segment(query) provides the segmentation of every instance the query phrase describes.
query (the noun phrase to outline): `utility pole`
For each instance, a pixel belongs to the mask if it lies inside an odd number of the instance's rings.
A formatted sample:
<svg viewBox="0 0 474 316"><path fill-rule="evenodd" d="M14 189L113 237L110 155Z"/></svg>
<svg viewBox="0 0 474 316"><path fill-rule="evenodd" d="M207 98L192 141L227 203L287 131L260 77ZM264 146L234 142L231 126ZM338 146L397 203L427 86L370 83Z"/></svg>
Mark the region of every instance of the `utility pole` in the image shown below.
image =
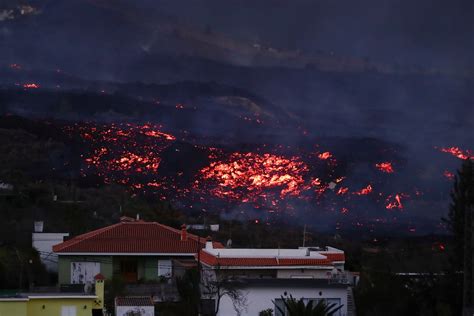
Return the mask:
<svg viewBox="0 0 474 316"><path fill-rule="evenodd" d="M199 316L202 315L202 310L203 310L202 306L201 287L202 277L201 270L200 251L201 253L200 234L198 234L198 246L197 253L198 267L198 279L199 277L198 290L199 301L198 308L198 314Z"/></svg>
<svg viewBox="0 0 474 316"><path fill-rule="evenodd" d="M306 224L304 225L303 238L303 242L302 246L305 247L306 235Z"/></svg>
<svg viewBox="0 0 474 316"><path fill-rule="evenodd" d="M20 270L19 281L19 285L18 289L20 290L22 289L23 281L23 262L19 252L17 248L15 246L15 251L18 259L19 261Z"/></svg>

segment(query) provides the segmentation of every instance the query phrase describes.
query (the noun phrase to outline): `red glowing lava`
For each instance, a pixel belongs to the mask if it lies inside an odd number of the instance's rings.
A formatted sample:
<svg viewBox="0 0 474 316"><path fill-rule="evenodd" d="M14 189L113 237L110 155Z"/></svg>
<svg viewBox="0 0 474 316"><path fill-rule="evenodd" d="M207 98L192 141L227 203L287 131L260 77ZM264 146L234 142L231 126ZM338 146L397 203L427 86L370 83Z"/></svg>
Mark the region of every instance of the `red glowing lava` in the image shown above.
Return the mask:
<svg viewBox="0 0 474 316"><path fill-rule="evenodd" d="M392 200L392 196L390 194L387 199L386 209L390 210L395 208L399 209L403 209L403 205L401 201L401 197L400 194L396 194L394 198Z"/></svg>
<svg viewBox="0 0 474 316"><path fill-rule="evenodd" d="M136 189L141 189L145 186L152 187L158 187L161 185L157 181L141 180L146 182L137 182L138 180L132 178L142 175L147 175L154 176L158 170L161 160L160 156L162 152L175 138L173 135L165 133L159 130L160 126L146 124L142 125L128 124L117 124L105 125L86 124L66 127L66 131L71 134L78 133L90 149L88 153L84 154L84 161L87 167L87 173L96 173L104 177L105 183L116 182L128 185Z"/></svg>
<svg viewBox="0 0 474 316"><path fill-rule="evenodd" d="M467 150L463 150L458 147L448 147L446 148L440 148L440 151L451 154L452 155L460 159L465 160L470 159L474 159L474 153L471 152L473 151Z"/></svg>
<svg viewBox="0 0 474 316"><path fill-rule="evenodd" d="M343 195L347 193L348 193L349 189L350 188L344 187L342 187L338 189L337 194L338 195Z"/></svg>
<svg viewBox="0 0 474 316"><path fill-rule="evenodd" d="M23 88L28 89L36 89L40 88L40 85L35 83L25 83L24 85L23 83Z"/></svg>
<svg viewBox="0 0 474 316"><path fill-rule="evenodd" d="M215 184L209 191L217 197L225 198L247 202L253 202L261 198L284 198L288 196L298 196L303 189L305 181L304 176L309 168L297 157L288 158L268 153L264 154L248 153L234 153L225 161L212 162L209 166L201 170L202 178Z"/></svg>
<svg viewBox="0 0 474 316"><path fill-rule="evenodd" d="M393 173L394 171L393 167L391 162L380 162L382 163L378 163L375 165L377 169L378 169L383 172L388 173Z"/></svg>
<svg viewBox="0 0 474 316"><path fill-rule="evenodd" d="M246 148L246 152L229 152L231 147L213 147L202 143L198 145L185 140L186 144L184 148L195 148L197 155L191 150L189 155L177 154L184 145L175 142L175 136L164 132L161 126L149 124L102 124L83 123L64 127L83 151L81 156L83 163L82 175L95 181L96 177L105 183L116 183L126 186L134 193L152 194L162 200L178 201L186 207L200 207L207 209L228 210L246 202L244 208L253 208L268 212L296 214L298 208L315 212L334 212L343 214L347 217L357 216L360 210L372 206L368 203L376 203L376 209L403 209L409 195L396 188L391 192L400 192L395 195L383 193L384 183L380 179L380 174L376 178L364 177L356 181L330 152L316 152L311 149L307 151L298 149L298 155L289 146L275 145L264 145ZM392 162L382 162L375 165L385 174L393 172ZM193 167L181 168L187 158ZM174 150L170 150L170 144L174 144ZM322 164L319 159L326 160ZM176 154L179 159L174 160ZM371 195L367 198L361 197Z"/></svg>
<svg viewBox="0 0 474 316"><path fill-rule="evenodd" d="M443 174L445 178L446 177L449 180L454 180L455 176L455 174L447 170L445 170Z"/></svg>
<svg viewBox="0 0 474 316"><path fill-rule="evenodd" d="M322 160L326 160L333 157L331 153L329 152L324 152L320 154L319 153L318 158Z"/></svg>
<svg viewBox="0 0 474 316"><path fill-rule="evenodd" d="M370 184L368 185L364 188L363 188L360 190L356 192L354 192L354 194L359 195L366 195L370 194L373 190L372 186Z"/></svg>

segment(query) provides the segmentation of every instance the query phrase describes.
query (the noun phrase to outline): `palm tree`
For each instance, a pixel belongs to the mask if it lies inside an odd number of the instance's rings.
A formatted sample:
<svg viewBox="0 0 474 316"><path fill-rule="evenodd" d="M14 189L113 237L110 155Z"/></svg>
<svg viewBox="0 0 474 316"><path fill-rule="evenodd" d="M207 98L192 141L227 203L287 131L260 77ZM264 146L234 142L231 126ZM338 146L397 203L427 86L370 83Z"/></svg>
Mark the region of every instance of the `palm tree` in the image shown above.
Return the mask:
<svg viewBox="0 0 474 316"><path fill-rule="evenodd" d="M298 301L291 295L288 297L281 296L285 306L285 310L276 305L275 305L278 310L282 315L295 316L330 316L334 315L337 311L343 307L343 305L338 306L334 303L328 304L323 300L319 300L317 304L313 306L313 301L309 301L306 305L301 297ZM286 308L286 314L284 313Z"/></svg>

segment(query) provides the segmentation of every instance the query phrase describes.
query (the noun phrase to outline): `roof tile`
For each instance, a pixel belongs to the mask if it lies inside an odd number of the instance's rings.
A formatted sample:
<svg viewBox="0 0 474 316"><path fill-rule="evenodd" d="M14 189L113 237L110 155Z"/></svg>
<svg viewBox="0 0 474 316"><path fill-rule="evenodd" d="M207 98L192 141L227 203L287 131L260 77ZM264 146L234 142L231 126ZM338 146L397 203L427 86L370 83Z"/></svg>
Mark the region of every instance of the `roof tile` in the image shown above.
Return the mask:
<svg viewBox="0 0 474 316"><path fill-rule="evenodd" d="M220 266L224 267L235 266L290 266L332 266L334 261L344 261L344 254L334 253L322 253L327 259L305 258L277 258L273 257L263 258L242 257L236 258L219 258L203 250L200 253L200 258L201 262L210 266Z"/></svg>
<svg viewBox="0 0 474 316"><path fill-rule="evenodd" d="M124 297L117 297L115 298L115 302L116 306L154 306L154 304L152 298L147 296L126 296Z"/></svg>
<svg viewBox="0 0 474 316"><path fill-rule="evenodd" d="M90 232L75 237L60 244L53 246L53 251L57 253L191 253L196 253L198 249L198 236L187 233L187 240L181 241L181 230L166 226L156 222L135 221L133 222L122 222ZM203 248L206 242L205 238L200 238L199 243L199 248ZM219 248L223 245L216 243Z"/></svg>

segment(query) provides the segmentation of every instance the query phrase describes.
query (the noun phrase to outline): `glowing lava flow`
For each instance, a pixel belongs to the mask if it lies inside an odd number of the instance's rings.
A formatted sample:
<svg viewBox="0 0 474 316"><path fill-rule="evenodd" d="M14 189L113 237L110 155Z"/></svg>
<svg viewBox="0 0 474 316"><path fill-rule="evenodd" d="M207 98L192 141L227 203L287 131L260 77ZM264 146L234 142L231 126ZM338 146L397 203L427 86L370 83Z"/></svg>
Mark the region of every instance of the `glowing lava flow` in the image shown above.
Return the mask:
<svg viewBox="0 0 474 316"><path fill-rule="evenodd" d="M448 153L460 159L465 160L470 159L474 159L474 153L473 153L469 150L463 150L458 147L449 147L445 148L440 148L440 151L443 152Z"/></svg>
<svg viewBox="0 0 474 316"><path fill-rule="evenodd" d="M390 210L395 208L399 209L403 209L403 205L401 201L401 197L400 194L396 194L394 198L392 200L392 195L388 196L387 201L386 209Z"/></svg>
<svg viewBox="0 0 474 316"><path fill-rule="evenodd" d="M158 126L147 124L142 125L128 124L115 124L105 125L85 124L83 125L67 126L65 129L68 133L73 134L78 133L88 148L89 146L89 152L85 154L83 159L87 167L86 173L95 173L104 177L105 183L115 182L131 186L136 189L142 189L145 187L159 187L160 185L156 180L150 181L150 179L140 179L140 177L151 177L154 179L160 165L161 160L160 156L164 149L168 147L171 142L175 140L174 136L160 131Z"/></svg>
<svg viewBox="0 0 474 316"><path fill-rule="evenodd" d="M23 88L28 89L36 89L40 88L40 85L35 83L25 83L24 85L23 83Z"/></svg>
<svg viewBox="0 0 474 316"><path fill-rule="evenodd" d="M242 213L249 209L272 212L296 214L296 206L304 211L339 212L347 217L356 216L361 210L375 205L374 209L401 210L410 196L396 188L392 192L400 192L391 195L381 191L384 183L377 178L359 178L359 183L351 179L351 174L341 166L331 152L316 152L299 148L283 148L279 145L254 147L246 152L229 152L229 147L214 147L187 143L185 148L192 146L196 149L197 156L179 154L179 159L199 159L199 164L186 169L181 169L182 160L176 163L173 158L182 144L174 143L176 138L170 134L163 132L161 126L149 124L103 124L82 123L63 127L79 145L80 150L84 150L81 156L83 163L82 175L96 181L96 176L105 183L116 183L126 186L134 193L152 194L162 200L176 201L189 208L215 209L217 211L233 210L243 203ZM393 173L392 162L380 162L375 166L385 174ZM170 151L171 143L177 147Z"/></svg>
<svg viewBox="0 0 474 316"><path fill-rule="evenodd" d="M329 152L324 152L320 154L319 153L318 158L322 160L326 160L330 158L332 158L332 154Z"/></svg>
<svg viewBox="0 0 474 316"><path fill-rule="evenodd" d="M373 189L371 185L370 184L368 185L364 188L359 191L355 192L354 193L354 194L359 195L367 195L371 193Z"/></svg>
<svg viewBox="0 0 474 316"><path fill-rule="evenodd" d="M378 163L375 165L377 169L383 172L388 173L393 173L394 171L393 167L391 162L380 162L382 163Z"/></svg>
<svg viewBox="0 0 474 316"><path fill-rule="evenodd" d="M454 180L455 176L455 174L447 170L445 170L443 174L448 180Z"/></svg>
<svg viewBox="0 0 474 316"><path fill-rule="evenodd" d="M289 158L268 153L264 154L248 153L234 153L225 161L212 162L209 166L204 168L200 171L203 179L213 183L211 190L212 194L218 197L247 202L254 202L261 199L273 198L273 203L277 197L282 199L288 196L298 196L303 189L305 181L303 176L308 172L308 167L300 159L295 157Z"/></svg>

